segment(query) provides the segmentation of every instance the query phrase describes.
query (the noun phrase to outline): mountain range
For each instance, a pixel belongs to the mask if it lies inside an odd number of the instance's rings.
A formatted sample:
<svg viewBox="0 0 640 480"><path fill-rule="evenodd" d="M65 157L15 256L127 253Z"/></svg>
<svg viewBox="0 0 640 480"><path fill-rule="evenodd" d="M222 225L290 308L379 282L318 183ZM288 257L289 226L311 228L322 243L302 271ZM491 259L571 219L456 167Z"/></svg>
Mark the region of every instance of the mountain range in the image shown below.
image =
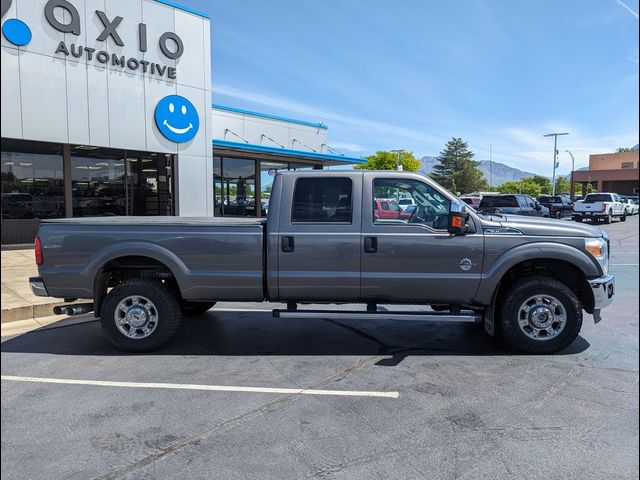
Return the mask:
<svg viewBox="0 0 640 480"><path fill-rule="evenodd" d="M485 161L479 161L479 169L484 175L487 180L491 182L492 186L498 186L509 181L517 181L527 177L531 177L538 174L521 170L499 162L483 160ZM426 175L432 172L434 166L438 161L436 156L424 156L421 160L422 165L419 170L421 174Z"/></svg>

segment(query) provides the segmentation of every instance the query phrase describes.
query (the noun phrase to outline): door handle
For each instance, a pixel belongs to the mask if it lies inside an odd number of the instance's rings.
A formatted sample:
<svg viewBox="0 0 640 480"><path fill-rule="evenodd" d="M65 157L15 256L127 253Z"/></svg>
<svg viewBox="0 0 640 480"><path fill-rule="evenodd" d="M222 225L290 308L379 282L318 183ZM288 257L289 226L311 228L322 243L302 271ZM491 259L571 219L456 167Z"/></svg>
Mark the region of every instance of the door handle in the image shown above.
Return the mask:
<svg viewBox="0 0 640 480"><path fill-rule="evenodd" d="M364 251L367 253L376 253L377 251L377 237L365 237L364 240Z"/></svg>
<svg viewBox="0 0 640 480"><path fill-rule="evenodd" d="M294 250L294 237L290 236L283 236L282 239L281 248L282 252L293 252Z"/></svg>

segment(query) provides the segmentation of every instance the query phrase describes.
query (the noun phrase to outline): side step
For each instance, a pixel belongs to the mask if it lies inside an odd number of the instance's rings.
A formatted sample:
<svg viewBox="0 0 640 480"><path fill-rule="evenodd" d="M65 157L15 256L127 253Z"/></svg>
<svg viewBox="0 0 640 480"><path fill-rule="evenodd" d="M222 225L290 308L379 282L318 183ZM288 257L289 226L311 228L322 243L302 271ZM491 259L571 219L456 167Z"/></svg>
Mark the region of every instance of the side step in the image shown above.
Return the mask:
<svg viewBox="0 0 640 480"><path fill-rule="evenodd" d="M394 320L417 320L440 321L478 323L482 322L482 316L476 312L470 311L461 311L455 314L447 312L405 312L383 311L349 311L327 310L296 310L289 309L285 310L275 309L271 312L275 318L348 318L371 320L377 319Z"/></svg>

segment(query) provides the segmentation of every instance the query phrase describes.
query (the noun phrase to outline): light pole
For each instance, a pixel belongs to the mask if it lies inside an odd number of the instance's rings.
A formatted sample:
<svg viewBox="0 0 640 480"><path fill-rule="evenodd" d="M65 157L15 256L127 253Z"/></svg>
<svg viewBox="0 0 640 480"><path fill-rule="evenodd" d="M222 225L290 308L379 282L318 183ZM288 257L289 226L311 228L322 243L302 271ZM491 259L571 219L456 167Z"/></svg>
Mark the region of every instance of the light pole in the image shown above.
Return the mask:
<svg viewBox="0 0 640 480"><path fill-rule="evenodd" d="M574 179L575 162L574 155L569 150L565 150L565 152L569 154L571 156L572 162L572 167L570 177L570 197L571 195L570 201L573 202L573 198L575 193L574 183L573 179Z"/></svg>
<svg viewBox="0 0 640 480"><path fill-rule="evenodd" d="M562 133L553 133L542 135L545 137L549 137L554 136L553 165L552 188L552 195L555 195L555 176L557 160L557 137L563 135L568 135L569 133L566 132Z"/></svg>
<svg viewBox="0 0 640 480"><path fill-rule="evenodd" d="M397 155L396 168L398 171L402 171L403 169L402 165L400 161L400 155L405 152L405 151L401 149L396 149L398 150L389 150L393 153L396 153Z"/></svg>

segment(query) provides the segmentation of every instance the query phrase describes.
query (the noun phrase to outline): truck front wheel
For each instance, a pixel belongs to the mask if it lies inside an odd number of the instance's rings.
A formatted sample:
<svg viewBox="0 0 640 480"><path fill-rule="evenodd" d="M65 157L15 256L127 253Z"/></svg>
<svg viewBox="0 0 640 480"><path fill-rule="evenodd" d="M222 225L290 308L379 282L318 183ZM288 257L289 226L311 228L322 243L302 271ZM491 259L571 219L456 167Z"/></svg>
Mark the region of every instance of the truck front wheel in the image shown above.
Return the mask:
<svg viewBox="0 0 640 480"><path fill-rule="evenodd" d="M157 280L137 278L124 281L112 289L103 302L101 313L101 322L104 333L115 346L128 352L149 352L162 346L175 334L179 326L181 318L180 306L177 299L168 286Z"/></svg>
<svg viewBox="0 0 640 480"><path fill-rule="evenodd" d="M550 277L538 276L531 276L520 279L514 283L506 294L501 309L500 327L501 335L508 345L516 349L535 354L548 354L558 352L572 343L579 334L582 323L582 309L578 299L571 289L562 283Z"/></svg>

